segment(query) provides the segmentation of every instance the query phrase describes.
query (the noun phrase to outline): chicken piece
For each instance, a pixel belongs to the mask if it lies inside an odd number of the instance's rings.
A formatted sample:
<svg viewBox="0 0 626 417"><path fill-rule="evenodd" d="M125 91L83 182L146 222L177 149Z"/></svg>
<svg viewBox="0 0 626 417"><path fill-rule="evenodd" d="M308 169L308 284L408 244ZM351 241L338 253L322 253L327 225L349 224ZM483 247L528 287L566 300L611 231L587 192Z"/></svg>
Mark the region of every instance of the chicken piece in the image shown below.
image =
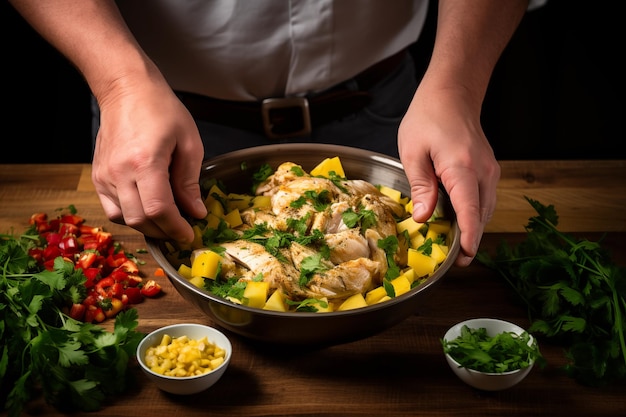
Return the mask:
<svg viewBox="0 0 626 417"><path fill-rule="evenodd" d="M343 231L325 235L325 240L330 249L330 261L334 264L339 264L351 260L370 257L370 248L367 239L361 234L359 229L348 229Z"/></svg>
<svg viewBox="0 0 626 417"><path fill-rule="evenodd" d="M269 283L271 288L275 289L282 286L282 281L286 279L292 279L299 273L293 268L289 268L289 263L284 263L271 254L260 244L243 240L235 240L237 241L224 242L219 245L225 249L225 253L235 261L250 271L241 278L249 281L262 273L263 280Z"/></svg>
<svg viewBox="0 0 626 417"><path fill-rule="evenodd" d="M340 184L343 188L348 190L348 194L357 197L361 197L367 195L372 195L377 197L380 202L386 206L392 211L393 215L399 218L403 217L405 214L405 209L403 205L397 202L385 194L382 194L378 188L372 184L364 180L346 180Z"/></svg>
<svg viewBox="0 0 626 417"><path fill-rule="evenodd" d="M397 225L392 213L387 205L382 202L378 195L366 194L361 198L360 203L363 209L372 211L376 218L376 223L373 227L381 236L381 238L385 238L389 236L397 234Z"/></svg>
<svg viewBox="0 0 626 417"><path fill-rule="evenodd" d="M297 174L292 168L296 167L302 169L301 166L291 162L285 162L278 167L275 172L257 187L256 192L257 195L265 195L270 196L274 194L279 187L297 178L299 178Z"/></svg>
<svg viewBox="0 0 626 417"><path fill-rule="evenodd" d="M330 300L339 299L343 299L358 293L363 294L374 287L374 282L380 282L381 278L381 267L380 263L366 258L360 258L348 261L338 265L322 273L315 273L307 285L311 293L316 295L316 298L326 297Z"/></svg>
<svg viewBox="0 0 626 417"><path fill-rule="evenodd" d="M370 258L374 261L379 262L381 266L381 277L387 273L388 267L386 252L378 246L378 241L382 239L380 235L376 230L372 229L367 229L365 232L365 237L368 243L369 248L371 253Z"/></svg>

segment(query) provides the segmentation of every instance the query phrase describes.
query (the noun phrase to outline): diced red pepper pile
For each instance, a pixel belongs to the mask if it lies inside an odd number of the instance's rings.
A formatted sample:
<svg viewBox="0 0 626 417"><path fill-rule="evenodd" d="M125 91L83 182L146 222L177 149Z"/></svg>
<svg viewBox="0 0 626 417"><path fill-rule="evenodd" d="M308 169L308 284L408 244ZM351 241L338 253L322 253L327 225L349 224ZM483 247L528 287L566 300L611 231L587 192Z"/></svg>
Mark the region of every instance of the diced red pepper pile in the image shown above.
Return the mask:
<svg viewBox="0 0 626 417"><path fill-rule="evenodd" d="M161 286L153 279L144 280L140 275L137 263L115 244L112 234L99 227L87 226L83 217L73 214L65 214L49 220L46 213L34 213L29 222L46 241L44 246L31 249L29 254L48 270L53 269L54 259L60 256L73 262L76 269L81 268L86 278L85 286L88 294L80 304L74 304L68 313L72 318L86 322L98 323L114 316L128 306L142 302L145 297L154 297L161 292Z"/></svg>

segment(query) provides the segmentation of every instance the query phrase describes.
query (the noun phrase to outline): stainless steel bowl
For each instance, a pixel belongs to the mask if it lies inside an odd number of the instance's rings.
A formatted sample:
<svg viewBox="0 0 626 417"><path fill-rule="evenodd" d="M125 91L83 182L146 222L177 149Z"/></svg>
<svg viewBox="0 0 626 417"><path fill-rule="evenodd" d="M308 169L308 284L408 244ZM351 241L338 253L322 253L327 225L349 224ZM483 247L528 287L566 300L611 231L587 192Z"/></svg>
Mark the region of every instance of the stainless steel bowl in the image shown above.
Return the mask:
<svg viewBox="0 0 626 417"><path fill-rule="evenodd" d="M433 275L420 285L398 297L382 303L359 309L329 313L277 312L258 309L236 304L198 288L182 277L166 259L163 242L146 236L148 250L165 272L177 291L188 301L207 315L219 326L247 338L266 343L317 346L326 346L358 340L374 335L395 325L415 313L420 297L445 275L454 262L460 249L460 235L455 216L446 194L440 190L439 201L446 215L453 222L449 238L449 254ZM373 184L387 185L409 196L409 187L402 165L399 160L377 153L360 149L334 145L310 144L278 144L251 148L222 155L205 162L200 177L201 181L213 178L220 180L227 186L229 192L249 193L252 173L256 172L264 162L275 168L287 161L301 165L308 172L325 158L339 156L348 179L364 179Z"/></svg>

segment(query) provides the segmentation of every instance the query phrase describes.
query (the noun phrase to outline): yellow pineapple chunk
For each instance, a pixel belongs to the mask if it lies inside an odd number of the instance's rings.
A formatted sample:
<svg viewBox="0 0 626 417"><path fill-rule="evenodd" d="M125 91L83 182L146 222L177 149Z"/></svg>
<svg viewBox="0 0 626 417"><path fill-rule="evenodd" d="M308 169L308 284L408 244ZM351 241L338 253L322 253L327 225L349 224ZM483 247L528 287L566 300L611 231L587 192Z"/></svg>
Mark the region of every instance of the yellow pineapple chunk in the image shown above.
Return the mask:
<svg viewBox="0 0 626 417"><path fill-rule="evenodd" d="M331 172L334 172L337 177L345 178L345 173L340 160L339 157L334 157L332 158L327 158L310 171L310 176L320 176L324 177L329 178Z"/></svg>
<svg viewBox="0 0 626 417"><path fill-rule="evenodd" d="M191 269L191 273L192 277L196 277L196 276L214 279L216 278L218 269L222 258L219 254L210 250L206 250L196 255L192 263Z"/></svg>
<svg viewBox="0 0 626 417"><path fill-rule="evenodd" d="M327 304L325 306L320 303L313 304L315 305L313 306L317 309L316 313L332 312L333 311L332 306L333 305L327 301L329 300L325 297L323 297L318 300Z"/></svg>
<svg viewBox="0 0 626 417"><path fill-rule="evenodd" d="M373 289L367 292L365 296L365 300L368 305L371 305L377 303L382 298L386 296L387 294L385 289L382 285L378 287Z"/></svg>
<svg viewBox="0 0 626 417"><path fill-rule="evenodd" d="M413 238L419 234L420 234L420 230L424 223L417 223L414 219L410 217L397 223L397 231L399 234L404 232L405 230L408 232L409 238Z"/></svg>
<svg viewBox="0 0 626 417"><path fill-rule="evenodd" d="M385 195L389 197L393 200L399 203L400 203L402 197L401 192L397 190L387 186L381 185L379 188L380 192Z"/></svg>
<svg viewBox="0 0 626 417"><path fill-rule="evenodd" d="M235 209L244 210L251 207L253 197L250 195L243 194L229 193L227 197L227 205L229 210L231 211Z"/></svg>
<svg viewBox="0 0 626 417"><path fill-rule="evenodd" d="M251 281L247 283L243 296L244 300L244 304L251 307L259 308L263 308L266 303L268 297L269 287L269 283L265 281Z"/></svg>
<svg viewBox="0 0 626 417"><path fill-rule="evenodd" d="M224 219L228 224L230 228L235 228L243 224L243 222L241 218L240 213L238 209L234 209L224 216Z"/></svg>
<svg viewBox="0 0 626 417"><path fill-rule="evenodd" d="M191 269L188 265L184 264L180 264L178 268L178 273L183 277L188 280L191 279L192 276Z"/></svg>
<svg viewBox="0 0 626 417"><path fill-rule="evenodd" d="M405 276L401 275L391 281L392 286L394 287L395 295L397 297L409 291L411 287L411 283L409 281Z"/></svg>
<svg viewBox="0 0 626 417"><path fill-rule="evenodd" d="M447 251L446 249L445 253L443 247L447 247L433 242L432 247L431 257L435 259L437 263L438 264L442 263L445 260Z"/></svg>
<svg viewBox="0 0 626 417"><path fill-rule="evenodd" d="M199 288L204 288L204 278L199 276L192 276L189 280L190 283Z"/></svg>
<svg viewBox="0 0 626 417"><path fill-rule="evenodd" d="M280 311L284 312L288 311L287 303L286 305L285 301L285 297L284 292L280 289L276 289L272 294L267 300L263 308L265 310Z"/></svg>
<svg viewBox="0 0 626 417"><path fill-rule="evenodd" d="M416 278L427 276L433 273L437 265L437 263L435 259L429 256L425 255L421 252L410 248L408 251L408 258L407 265L412 268L413 268Z"/></svg>
<svg viewBox="0 0 626 417"><path fill-rule="evenodd" d="M269 196L255 196L252 200L253 205L251 206L254 208L266 208L271 206L271 197Z"/></svg>
<svg viewBox="0 0 626 417"><path fill-rule="evenodd" d="M412 284L415 280L415 273L413 269L412 268L408 268L403 272L402 276L403 276Z"/></svg>
<svg viewBox="0 0 626 417"><path fill-rule="evenodd" d="M362 294L358 293L347 298L337 309L337 311L343 311L348 310L355 309L368 306Z"/></svg>

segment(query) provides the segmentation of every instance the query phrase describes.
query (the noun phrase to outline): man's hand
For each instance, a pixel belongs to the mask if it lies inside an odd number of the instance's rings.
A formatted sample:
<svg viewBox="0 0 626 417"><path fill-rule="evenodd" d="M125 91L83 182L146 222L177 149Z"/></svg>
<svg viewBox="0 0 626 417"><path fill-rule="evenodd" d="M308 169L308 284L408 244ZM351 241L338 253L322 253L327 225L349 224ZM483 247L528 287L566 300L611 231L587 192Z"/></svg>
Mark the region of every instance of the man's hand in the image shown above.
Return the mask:
<svg viewBox="0 0 626 417"><path fill-rule="evenodd" d="M113 221L126 224L149 236L159 238L170 238L183 242L189 242L194 238L190 224L181 216L181 211L193 217L200 218L206 216L206 209L201 199L198 181L204 152L202 142L192 117L165 83L157 82L143 85L131 84L110 89L100 101L101 119L93 162L92 178L106 215Z"/></svg>

